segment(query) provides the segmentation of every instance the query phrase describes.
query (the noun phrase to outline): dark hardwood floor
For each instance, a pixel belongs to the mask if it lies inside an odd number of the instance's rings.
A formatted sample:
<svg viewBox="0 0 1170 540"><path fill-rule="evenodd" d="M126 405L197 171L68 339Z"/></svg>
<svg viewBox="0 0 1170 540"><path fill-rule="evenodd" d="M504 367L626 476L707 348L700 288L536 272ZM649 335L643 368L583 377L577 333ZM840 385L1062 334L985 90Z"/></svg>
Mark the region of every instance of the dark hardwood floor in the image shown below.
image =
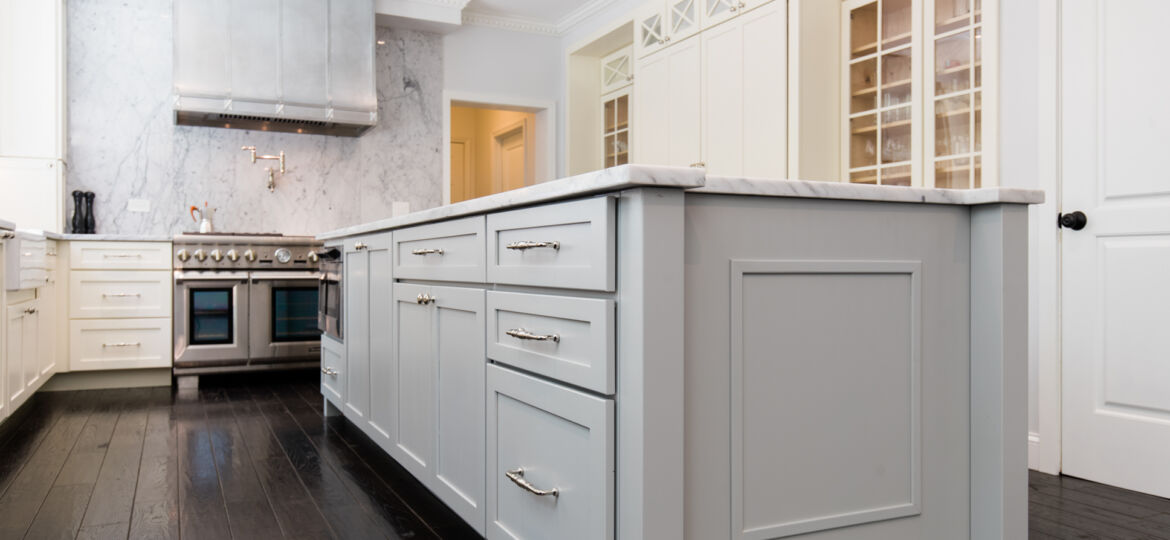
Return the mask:
<svg viewBox="0 0 1170 540"><path fill-rule="evenodd" d="M364 435L341 418L323 418L316 377L310 372L245 377L203 378L200 390L186 395L167 388L39 393L0 427L0 539L19 538L345 538L478 538L477 534ZM1170 501L1077 479L1030 472L1030 537L1036 539L1170 539Z"/></svg>
<svg viewBox="0 0 1170 540"><path fill-rule="evenodd" d="M339 418L322 418L322 400L313 374L289 374L223 378L204 377L197 392L184 393L165 388L38 393L0 428L0 539L19 538L308 538L480 538L359 430Z"/></svg>

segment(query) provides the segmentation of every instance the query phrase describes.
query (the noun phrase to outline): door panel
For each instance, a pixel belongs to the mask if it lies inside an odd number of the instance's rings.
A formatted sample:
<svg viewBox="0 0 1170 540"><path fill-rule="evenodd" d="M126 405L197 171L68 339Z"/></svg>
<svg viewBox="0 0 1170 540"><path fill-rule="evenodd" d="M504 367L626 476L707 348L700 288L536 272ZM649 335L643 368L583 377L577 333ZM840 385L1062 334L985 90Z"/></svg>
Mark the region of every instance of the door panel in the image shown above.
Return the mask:
<svg viewBox="0 0 1170 540"><path fill-rule="evenodd" d="M704 74L703 85L705 92L703 103L703 118L704 160L710 174L734 176L742 176L744 115L746 107L743 99L744 63L743 27L735 21L702 33ZM772 126L777 130L782 130L782 126Z"/></svg>
<svg viewBox="0 0 1170 540"><path fill-rule="evenodd" d="M782 178L786 176L787 127L787 6L782 2L776 2L758 10L744 14L737 21L742 33L743 71L741 103L745 118L742 124L742 174L751 177Z"/></svg>
<svg viewBox="0 0 1170 540"><path fill-rule="evenodd" d="M433 308L418 301L419 295L431 293L428 287L399 283L393 288L394 304L396 366L393 390L395 402L394 407L398 422L391 454L415 476L422 479L432 475L435 438L435 416L434 363L432 359L432 330Z"/></svg>
<svg viewBox="0 0 1170 540"><path fill-rule="evenodd" d="M484 401L485 347L484 290L434 286L431 293L435 298L435 369L437 400L437 448L435 466L437 482L435 488L440 498L481 533L484 529L484 495L485 426Z"/></svg>
<svg viewBox="0 0 1170 540"><path fill-rule="evenodd" d="M29 303L12 306L7 308L7 344L6 358L7 364L7 371L4 375L6 392L4 396L4 401L11 409L22 400L25 393L23 379L23 361L24 347L23 340L24 332L25 310L31 307Z"/></svg>
<svg viewBox="0 0 1170 540"><path fill-rule="evenodd" d="M702 70L701 43L698 38L692 38L675 44L663 53L669 55L669 81L667 86L670 121L666 136L669 140L669 153L666 165L687 166L702 161L701 136L701 104ZM658 134L664 133L659 129Z"/></svg>
<svg viewBox="0 0 1170 540"><path fill-rule="evenodd" d="M344 341L346 345L346 387L344 413L356 425L363 426L369 403L370 383L369 379L370 369L369 365L370 349L369 343L370 331L369 308L369 255L367 251L356 249L365 239L359 239L345 244L344 281L344 307L345 313L343 320L346 325L346 332Z"/></svg>
<svg viewBox="0 0 1170 540"><path fill-rule="evenodd" d="M378 444L388 449L396 426L394 411L392 386L394 369L392 308L393 304L392 290L390 237L389 233L370 239L369 258L369 320L368 324L369 342L369 388L370 409L367 432Z"/></svg>
<svg viewBox="0 0 1170 540"><path fill-rule="evenodd" d="M1084 230L1062 229L1062 469L1068 474L1166 497L1170 495L1170 468L1166 468L1166 448L1170 448L1170 366L1170 338L1164 330L1170 325L1170 283L1165 276L1170 264L1170 190L1156 156L1163 154L1164 126L1170 125L1170 104L1149 98L1148 89L1170 81L1170 72L1150 68L1144 58L1163 41L1161 21L1170 16L1170 4L1154 0L1122 2L1079 0L1064 2L1062 28L1063 162L1062 212L1084 211L1089 219Z"/></svg>

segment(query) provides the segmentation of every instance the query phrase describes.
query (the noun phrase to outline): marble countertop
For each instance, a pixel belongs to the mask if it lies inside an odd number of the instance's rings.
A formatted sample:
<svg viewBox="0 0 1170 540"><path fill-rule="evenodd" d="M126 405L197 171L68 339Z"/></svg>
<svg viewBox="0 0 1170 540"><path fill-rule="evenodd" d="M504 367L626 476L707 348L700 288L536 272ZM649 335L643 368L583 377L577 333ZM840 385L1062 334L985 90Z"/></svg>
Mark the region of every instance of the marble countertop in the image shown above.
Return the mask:
<svg viewBox="0 0 1170 540"><path fill-rule="evenodd" d="M125 241L148 242L172 242L173 236L153 235L111 234L80 234L44 232L45 236L49 239L71 241Z"/></svg>
<svg viewBox="0 0 1170 540"><path fill-rule="evenodd" d="M690 193L780 197L954 205L1011 204L1038 204L1044 201L1044 191L1013 188L988 188L965 190L866 185L843 183L776 179L709 176L702 169L641 165L625 165L543 183L489 196L323 233L316 236L320 240L329 240L463 216L478 214L532 204L636 187L672 187L686 190Z"/></svg>
<svg viewBox="0 0 1170 540"><path fill-rule="evenodd" d="M13 230L16 228L14 223L6 220L0 219L0 229L9 230Z"/></svg>

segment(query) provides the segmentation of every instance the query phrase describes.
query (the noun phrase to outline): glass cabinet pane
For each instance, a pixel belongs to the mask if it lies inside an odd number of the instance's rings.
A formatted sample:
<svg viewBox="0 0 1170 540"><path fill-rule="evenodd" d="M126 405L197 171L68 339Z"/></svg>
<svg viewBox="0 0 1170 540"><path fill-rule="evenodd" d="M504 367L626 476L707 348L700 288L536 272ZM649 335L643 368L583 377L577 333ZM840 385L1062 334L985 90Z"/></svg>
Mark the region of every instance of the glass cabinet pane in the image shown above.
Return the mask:
<svg viewBox="0 0 1170 540"><path fill-rule="evenodd" d="M912 0L882 0L882 48L887 49L910 43L912 32Z"/></svg>
<svg viewBox="0 0 1170 540"><path fill-rule="evenodd" d="M911 186L911 165L900 165L898 166L883 167L881 171L881 185Z"/></svg>
<svg viewBox="0 0 1170 540"><path fill-rule="evenodd" d="M615 116L616 104L614 100L604 102L603 118L604 122L604 128L605 132L610 132L615 129L616 115Z"/></svg>
<svg viewBox="0 0 1170 540"><path fill-rule="evenodd" d="M857 113L875 109L877 101L877 59L873 58L855 63L851 66L850 73L851 104L850 113Z"/></svg>
<svg viewBox="0 0 1170 540"><path fill-rule="evenodd" d="M970 159L965 158L961 159L940 161L935 164L935 187L941 188L958 189L966 189L970 187Z"/></svg>
<svg viewBox="0 0 1170 540"><path fill-rule="evenodd" d="M622 131L616 134L615 149L615 165L622 165L629 162L629 143L628 141L629 131Z"/></svg>
<svg viewBox="0 0 1170 540"><path fill-rule="evenodd" d="M941 156L963 154L970 153L970 135L971 119L970 98L967 94L938 101L935 108L936 125L935 130L935 156Z"/></svg>
<svg viewBox="0 0 1170 540"><path fill-rule="evenodd" d="M935 9L934 66L934 150L934 183L936 187L963 189L981 186L982 140L982 35L981 0L933 0Z"/></svg>
<svg viewBox="0 0 1170 540"><path fill-rule="evenodd" d="M855 59L864 56L875 53L877 49L877 2L856 8L850 12L850 28L851 58Z"/></svg>
<svg viewBox="0 0 1170 540"><path fill-rule="evenodd" d="M936 40L935 59L935 95L949 94L970 88L971 74L971 45L970 32L962 32Z"/></svg>
<svg viewBox="0 0 1170 540"><path fill-rule="evenodd" d="M972 0L935 0L935 15L936 33L941 33L956 29L970 24L971 8Z"/></svg>
<svg viewBox="0 0 1170 540"><path fill-rule="evenodd" d="M615 124L614 123L616 129L625 129L629 127L629 95L623 95L616 99Z"/></svg>
<svg viewBox="0 0 1170 540"><path fill-rule="evenodd" d="M851 140L851 148L850 167L855 168L876 165L877 149L877 132L876 115L865 115L850 120Z"/></svg>
<svg viewBox="0 0 1170 540"><path fill-rule="evenodd" d="M882 68L882 107L890 107L910 103L912 95L912 49L904 48L894 52L881 56Z"/></svg>

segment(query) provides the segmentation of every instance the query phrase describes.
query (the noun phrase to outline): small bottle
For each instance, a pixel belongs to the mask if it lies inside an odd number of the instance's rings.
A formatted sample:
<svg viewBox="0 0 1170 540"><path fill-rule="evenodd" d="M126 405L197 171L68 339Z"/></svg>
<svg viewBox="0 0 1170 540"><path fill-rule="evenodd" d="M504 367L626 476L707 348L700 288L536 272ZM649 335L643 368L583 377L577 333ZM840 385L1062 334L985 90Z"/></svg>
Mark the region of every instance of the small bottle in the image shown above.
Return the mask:
<svg viewBox="0 0 1170 540"><path fill-rule="evenodd" d="M86 221L85 230L86 234L95 234L95 217L93 213L93 208L95 196L95 192L85 192Z"/></svg>
<svg viewBox="0 0 1170 540"><path fill-rule="evenodd" d="M71 221L72 229L73 234L82 234L85 232L86 220L84 214L84 204L83 199L84 193L80 190L74 190L72 194L74 201L74 214Z"/></svg>

